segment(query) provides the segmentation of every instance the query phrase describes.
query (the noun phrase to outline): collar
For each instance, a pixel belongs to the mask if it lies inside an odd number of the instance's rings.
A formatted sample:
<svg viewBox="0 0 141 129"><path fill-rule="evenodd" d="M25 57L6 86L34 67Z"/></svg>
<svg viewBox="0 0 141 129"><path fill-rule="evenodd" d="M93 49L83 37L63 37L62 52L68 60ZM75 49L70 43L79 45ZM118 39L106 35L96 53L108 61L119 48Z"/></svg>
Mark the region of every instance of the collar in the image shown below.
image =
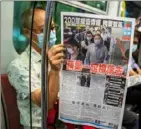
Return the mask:
<svg viewBox="0 0 141 129"><path fill-rule="evenodd" d="M31 51L31 56L32 60L34 60L36 62L40 62L41 60L41 56L32 46ZM30 47L28 45L28 47L25 51L29 57L30 51Z"/></svg>

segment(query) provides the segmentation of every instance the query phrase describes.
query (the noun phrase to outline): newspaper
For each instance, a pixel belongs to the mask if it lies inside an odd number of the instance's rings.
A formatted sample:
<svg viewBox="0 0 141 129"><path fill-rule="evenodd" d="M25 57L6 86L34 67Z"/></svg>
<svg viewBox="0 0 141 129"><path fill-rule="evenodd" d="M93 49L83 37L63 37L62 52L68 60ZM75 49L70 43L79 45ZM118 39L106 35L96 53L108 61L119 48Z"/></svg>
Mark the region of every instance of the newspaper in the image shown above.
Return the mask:
<svg viewBox="0 0 141 129"><path fill-rule="evenodd" d="M102 16L90 14L63 12L61 16L62 43L64 43L66 50L66 61L63 66L62 70L60 90L59 97L60 95L59 110L59 119L65 122L70 123L81 125L86 125L103 129L121 129L125 98L127 89L126 87L129 68L129 62L131 55L130 45L132 46L134 27L134 19L120 18L114 18L106 16ZM126 48L125 52L122 47ZM126 51L126 55L124 55Z"/></svg>

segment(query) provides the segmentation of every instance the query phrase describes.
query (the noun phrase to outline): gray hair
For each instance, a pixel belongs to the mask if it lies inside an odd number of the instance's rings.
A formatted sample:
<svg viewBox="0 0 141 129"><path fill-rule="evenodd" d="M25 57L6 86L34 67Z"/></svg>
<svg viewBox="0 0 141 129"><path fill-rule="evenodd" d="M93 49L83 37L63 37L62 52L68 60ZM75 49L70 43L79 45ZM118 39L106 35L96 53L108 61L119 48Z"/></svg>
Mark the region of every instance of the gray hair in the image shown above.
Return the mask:
<svg viewBox="0 0 141 129"><path fill-rule="evenodd" d="M22 27L25 28L31 29L31 25L33 12L33 9L26 9L28 10L24 11L21 17L23 17L21 19ZM45 10L43 8L37 7L36 6L35 10Z"/></svg>

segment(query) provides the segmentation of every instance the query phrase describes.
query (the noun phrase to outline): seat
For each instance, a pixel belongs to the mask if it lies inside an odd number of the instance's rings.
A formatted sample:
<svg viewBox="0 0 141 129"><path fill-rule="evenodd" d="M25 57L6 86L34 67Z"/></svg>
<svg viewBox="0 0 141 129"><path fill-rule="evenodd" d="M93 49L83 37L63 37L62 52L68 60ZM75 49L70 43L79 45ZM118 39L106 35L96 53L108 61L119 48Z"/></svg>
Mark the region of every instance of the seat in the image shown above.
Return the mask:
<svg viewBox="0 0 141 129"><path fill-rule="evenodd" d="M9 129L23 129L23 127L20 123L20 115L17 105L16 96L16 92L14 88L13 88L9 82L7 74L2 74L1 77L1 82L3 98L3 101L5 105L6 110L5 108L5 110L7 114L8 123Z"/></svg>
<svg viewBox="0 0 141 129"><path fill-rule="evenodd" d="M6 109L5 109L7 116L6 116L7 118L9 129L23 129L23 127L20 123L20 113L17 106L16 95L16 91L13 86L11 86L10 82L9 82L7 74L2 74L1 77L2 92L3 96L2 96L4 104ZM57 109L55 108L51 110L48 113L48 124L50 129L55 129L55 121L57 113Z"/></svg>

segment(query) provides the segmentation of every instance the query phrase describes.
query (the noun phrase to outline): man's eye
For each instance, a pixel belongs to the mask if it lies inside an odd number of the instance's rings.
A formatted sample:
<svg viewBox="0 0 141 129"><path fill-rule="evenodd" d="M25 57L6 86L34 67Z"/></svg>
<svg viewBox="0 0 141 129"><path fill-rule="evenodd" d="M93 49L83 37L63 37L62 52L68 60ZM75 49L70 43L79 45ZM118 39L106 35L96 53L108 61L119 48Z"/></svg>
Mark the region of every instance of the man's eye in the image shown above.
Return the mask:
<svg viewBox="0 0 141 129"><path fill-rule="evenodd" d="M41 29L41 32L43 32L43 29Z"/></svg>

